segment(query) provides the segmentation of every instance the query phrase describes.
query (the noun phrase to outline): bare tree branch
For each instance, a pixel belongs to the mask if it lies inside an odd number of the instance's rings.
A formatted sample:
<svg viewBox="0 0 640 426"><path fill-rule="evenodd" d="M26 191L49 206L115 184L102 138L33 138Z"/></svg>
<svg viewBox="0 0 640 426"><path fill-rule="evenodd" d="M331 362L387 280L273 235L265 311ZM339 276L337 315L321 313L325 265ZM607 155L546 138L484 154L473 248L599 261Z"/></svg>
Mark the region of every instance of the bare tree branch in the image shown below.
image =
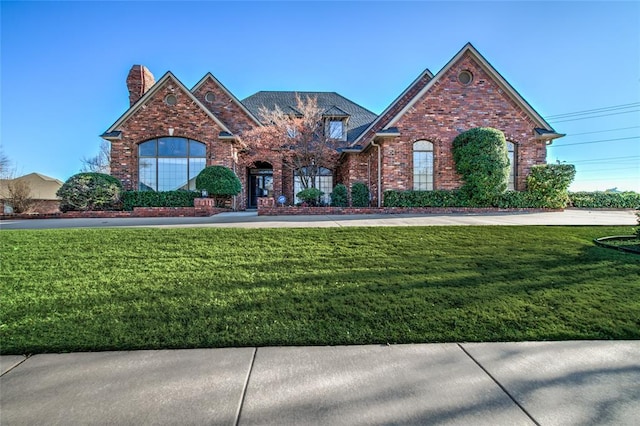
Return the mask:
<svg viewBox="0 0 640 426"><path fill-rule="evenodd" d="M299 179L303 189L315 187L320 171L322 167L332 168L339 155L337 149L340 145L340 139L332 138L329 132L325 132L325 120L322 109L318 107L317 98L308 96L304 99L296 94L296 105L294 111L284 111L276 105L274 109L260 107L258 115L264 126L254 128L242 134L242 142L246 145L239 161L247 166L274 156L274 151L278 151L282 157L284 167L290 168Z"/></svg>
<svg viewBox="0 0 640 426"><path fill-rule="evenodd" d="M103 140L100 145L98 155L88 158L84 156L81 160L82 164L81 172L92 172L110 174L110 146L109 142Z"/></svg>

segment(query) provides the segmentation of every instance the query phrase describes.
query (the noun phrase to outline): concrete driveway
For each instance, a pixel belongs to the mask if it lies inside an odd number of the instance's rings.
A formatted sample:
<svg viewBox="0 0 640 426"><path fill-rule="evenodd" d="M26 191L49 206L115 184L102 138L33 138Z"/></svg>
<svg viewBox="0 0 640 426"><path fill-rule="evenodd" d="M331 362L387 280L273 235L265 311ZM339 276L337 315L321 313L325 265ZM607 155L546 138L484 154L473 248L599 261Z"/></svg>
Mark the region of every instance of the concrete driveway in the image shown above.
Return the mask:
<svg viewBox="0 0 640 426"><path fill-rule="evenodd" d="M380 214L362 215L274 216L258 216L256 212L240 212L224 213L208 217L137 218L91 219L48 219L6 220L0 221L0 229L44 229L98 227L230 227L253 228L294 227L334 227L357 226L432 226L455 225L628 225L633 226L637 224L635 210L602 210L568 209L561 212L529 213L513 213L509 212L488 214L409 214L387 215Z"/></svg>

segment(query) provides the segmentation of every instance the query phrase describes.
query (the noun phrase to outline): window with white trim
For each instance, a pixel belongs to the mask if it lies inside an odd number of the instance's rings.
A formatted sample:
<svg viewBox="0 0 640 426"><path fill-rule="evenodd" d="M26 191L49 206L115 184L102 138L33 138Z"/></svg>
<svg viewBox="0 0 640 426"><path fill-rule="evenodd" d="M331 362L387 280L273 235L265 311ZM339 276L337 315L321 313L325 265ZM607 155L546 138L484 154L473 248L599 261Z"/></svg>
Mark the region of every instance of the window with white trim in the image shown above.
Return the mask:
<svg viewBox="0 0 640 426"><path fill-rule="evenodd" d="M510 169L508 183L508 190L516 190L516 164L515 145L513 142L507 141L507 145L508 157L510 165Z"/></svg>
<svg viewBox="0 0 640 426"><path fill-rule="evenodd" d="M433 147L433 143L425 140L415 141L413 145L413 189L422 191L433 190L433 166L434 162Z"/></svg>

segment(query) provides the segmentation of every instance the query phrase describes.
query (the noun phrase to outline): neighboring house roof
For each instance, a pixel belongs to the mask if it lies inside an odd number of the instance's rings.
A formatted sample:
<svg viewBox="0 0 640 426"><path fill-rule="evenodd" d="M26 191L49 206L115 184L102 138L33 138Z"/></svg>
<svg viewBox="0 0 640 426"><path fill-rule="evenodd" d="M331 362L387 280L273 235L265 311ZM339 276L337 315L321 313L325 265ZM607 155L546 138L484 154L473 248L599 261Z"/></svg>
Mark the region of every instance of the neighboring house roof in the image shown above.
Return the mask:
<svg viewBox="0 0 640 426"><path fill-rule="evenodd" d="M222 133L223 132L231 133L231 131L205 106L194 96L192 92L169 71L158 81L133 105L111 126L100 136L106 139L113 138L112 136L117 129L143 106L149 99L153 97L162 86L169 80L173 81L191 100L196 105L204 111L220 128Z"/></svg>
<svg viewBox="0 0 640 426"><path fill-rule="evenodd" d="M521 109L526 112L538 127L546 131L548 135L554 134L558 137L563 135L556 133L553 129L531 106L502 76L474 47L471 43L467 43L411 100L392 118L386 123L385 128L392 127L402 116L406 112L455 64L468 52L484 70Z"/></svg>
<svg viewBox="0 0 640 426"><path fill-rule="evenodd" d="M63 184L63 182L57 179L37 173L32 173L13 179L4 179L0 180L0 198L5 198L9 197L8 188L11 182L19 181L26 182L29 186L31 190L31 198L38 200L58 200L56 193Z"/></svg>
<svg viewBox="0 0 640 426"><path fill-rule="evenodd" d="M353 142L370 123L375 120L377 116L372 112L334 92L306 92L284 91L260 91L241 101L255 116L259 116L259 111L260 107L264 107L268 109L274 109L276 105L284 111L297 111L295 107L297 103L296 99L296 95L303 97L317 97L318 107L324 111L324 115L328 117L348 117L347 130L347 142Z"/></svg>

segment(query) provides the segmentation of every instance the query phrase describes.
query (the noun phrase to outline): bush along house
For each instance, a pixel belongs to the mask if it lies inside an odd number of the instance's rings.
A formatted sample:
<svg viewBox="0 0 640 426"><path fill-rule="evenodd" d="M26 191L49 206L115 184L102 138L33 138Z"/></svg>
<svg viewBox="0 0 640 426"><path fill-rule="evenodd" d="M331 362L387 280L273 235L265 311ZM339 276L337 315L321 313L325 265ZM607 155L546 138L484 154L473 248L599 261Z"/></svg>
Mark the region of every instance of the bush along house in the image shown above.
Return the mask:
<svg viewBox="0 0 640 426"><path fill-rule="evenodd" d="M209 72L190 90L169 71L157 81L146 67L138 65L132 67L127 78L130 108L100 136L111 143L111 174L122 182L125 189L159 191L195 188L195 178L205 166L218 165L232 169L241 181L242 191L234 200L234 208L241 210L255 208L259 197L285 198L288 205L296 201L295 195L302 187L305 167L293 170L285 151L286 142L276 143L270 148L248 156L243 135L270 124L261 122L264 110L277 109L293 116L298 114L297 98L313 98L322 112L323 128L337 144L334 155L325 158L324 164L314 164L313 185L328 195L336 184L341 183L350 189L355 182L362 182L370 189L372 206L381 206L383 192L387 190L451 190L461 187L461 177L456 173L452 152L452 143L457 134L476 127L491 127L504 132L510 163L509 190L525 190L526 180L532 166L546 163L546 146L560 136L494 68L471 44L467 44L435 75L425 69L379 116L334 92L298 92L262 91L242 100L238 99Z"/></svg>

